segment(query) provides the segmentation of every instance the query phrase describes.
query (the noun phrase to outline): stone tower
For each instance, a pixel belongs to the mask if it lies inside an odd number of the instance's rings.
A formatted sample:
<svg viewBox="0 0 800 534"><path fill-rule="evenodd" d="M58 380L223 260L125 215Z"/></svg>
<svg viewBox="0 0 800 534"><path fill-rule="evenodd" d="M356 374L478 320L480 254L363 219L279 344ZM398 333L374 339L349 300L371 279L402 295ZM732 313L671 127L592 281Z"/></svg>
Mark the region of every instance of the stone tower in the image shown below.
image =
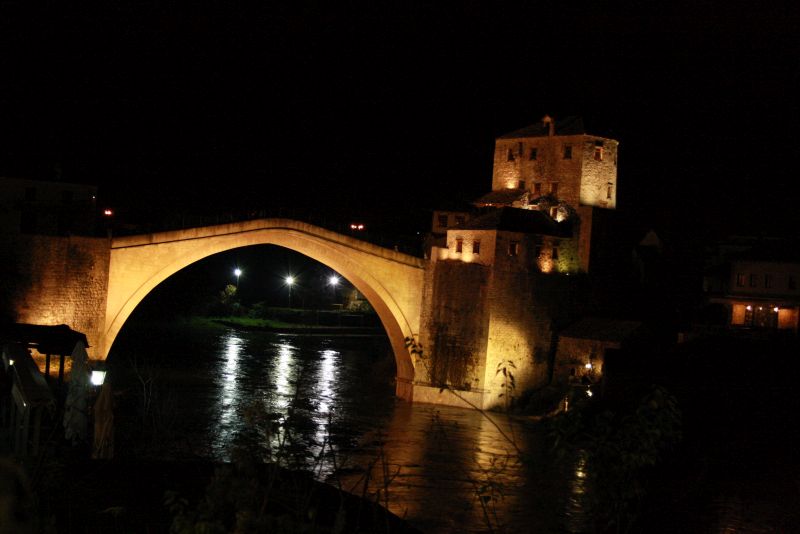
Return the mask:
<svg viewBox="0 0 800 534"><path fill-rule="evenodd" d="M617 188L617 158L618 142L613 139L587 134L580 118L572 117L557 122L548 115L538 122L518 130L502 135L496 139L493 170L492 192L475 202L480 205L528 207L530 202L542 197L550 197L574 207L589 206L610 209L616 208Z"/></svg>

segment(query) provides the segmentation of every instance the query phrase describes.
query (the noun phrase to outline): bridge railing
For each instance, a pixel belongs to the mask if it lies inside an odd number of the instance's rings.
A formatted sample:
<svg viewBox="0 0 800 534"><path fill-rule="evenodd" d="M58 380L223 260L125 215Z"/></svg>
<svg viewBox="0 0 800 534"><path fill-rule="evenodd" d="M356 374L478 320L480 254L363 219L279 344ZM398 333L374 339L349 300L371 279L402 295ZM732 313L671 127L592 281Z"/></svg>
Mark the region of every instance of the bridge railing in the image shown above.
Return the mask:
<svg viewBox="0 0 800 534"><path fill-rule="evenodd" d="M411 232L415 235L408 235L375 227L367 221L360 219L346 220L340 215L331 215L306 209L277 207L245 210L229 210L203 214L179 213L161 219L157 222L127 223L113 221L107 224L107 230L117 236L144 234L224 224L270 218L285 218L307 223L363 241L417 257L423 257L424 248L422 232Z"/></svg>

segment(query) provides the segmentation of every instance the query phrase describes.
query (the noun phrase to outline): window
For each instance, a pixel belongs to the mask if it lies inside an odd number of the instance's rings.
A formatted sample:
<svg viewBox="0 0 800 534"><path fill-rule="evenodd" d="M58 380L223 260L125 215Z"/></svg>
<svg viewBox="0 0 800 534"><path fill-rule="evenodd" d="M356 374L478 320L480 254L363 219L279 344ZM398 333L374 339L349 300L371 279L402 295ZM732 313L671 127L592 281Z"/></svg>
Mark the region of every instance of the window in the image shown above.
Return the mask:
<svg viewBox="0 0 800 534"><path fill-rule="evenodd" d="M511 148L510 147L507 151L507 161L511 162L515 160L513 152Z"/></svg>
<svg viewBox="0 0 800 534"><path fill-rule="evenodd" d="M472 250L473 254L479 254L480 252L480 242L479 240L475 240L474 242L473 240Z"/></svg>
<svg viewBox="0 0 800 534"><path fill-rule="evenodd" d="M572 159L572 146L568 145L565 145L563 149L563 159Z"/></svg>
<svg viewBox="0 0 800 534"><path fill-rule="evenodd" d="M461 225L465 224L465 216L458 215L456 216L455 217L455 221L456 225Z"/></svg>
<svg viewBox="0 0 800 534"><path fill-rule="evenodd" d="M552 260L558 260L559 258L559 251L560 241L556 240L555 239L552 243L552 249L551 256Z"/></svg>
<svg viewBox="0 0 800 534"><path fill-rule="evenodd" d="M438 215L438 226L441 227L447 227L448 225L448 216L446 215Z"/></svg>
<svg viewBox="0 0 800 534"><path fill-rule="evenodd" d="M550 208L550 214L551 218L556 219L558 215L558 206L554 206Z"/></svg>
<svg viewBox="0 0 800 534"><path fill-rule="evenodd" d="M550 194L554 196L557 196L559 183L557 182L551 182L550 185Z"/></svg>
<svg viewBox="0 0 800 534"><path fill-rule="evenodd" d="M520 180L518 183L518 188L521 189L525 189L526 185L526 183L524 180Z"/></svg>
<svg viewBox="0 0 800 534"><path fill-rule="evenodd" d="M540 182L535 182L533 185L533 191L534 195L539 196L541 196L542 192L542 183Z"/></svg>
<svg viewBox="0 0 800 534"><path fill-rule="evenodd" d="M461 238L457 239L456 240L456 253L462 253L463 249L463 239L459 239Z"/></svg>
<svg viewBox="0 0 800 534"><path fill-rule="evenodd" d="M744 287L745 285L745 274L741 273L737 273L736 278L736 283L737 287Z"/></svg>
<svg viewBox="0 0 800 534"><path fill-rule="evenodd" d="M538 156L538 149L535 147L531 147L533 148L530 148L529 156L529 160L532 161L537 160Z"/></svg>
<svg viewBox="0 0 800 534"><path fill-rule="evenodd" d="M764 277L764 287L767 288L771 288L772 284L773 278L771 274L765 274Z"/></svg>
<svg viewBox="0 0 800 534"><path fill-rule="evenodd" d="M537 258L541 256L542 248L541 246L536 246L535 251L535 255Z"/></svg>
<svg viewBox="0 0 800 534"><path fill-rule="evenodd" d="M613 187L613 185L609 184L607 187L607 194L606 199L608 200L612 199Z"/></svg>
<svg viewBox="0 0 800 534"><path fill-rule="evenodd" d="M515 241L511 241L509 244L508 249L508 255L511 256L517 256L519 253L519 243Z"/></svg>
<svg viewBox="0 0 800 534"><path fill-rule="evenodd" d="M597 161L603 161L603 147L595 147L594 158Z"/></svg>
<svg viewBox="0 0 800 534"><path fill-rule="evenodd" d="M757 275L755 274L751 274L749 283L750 287L757 287Z"/></svg>

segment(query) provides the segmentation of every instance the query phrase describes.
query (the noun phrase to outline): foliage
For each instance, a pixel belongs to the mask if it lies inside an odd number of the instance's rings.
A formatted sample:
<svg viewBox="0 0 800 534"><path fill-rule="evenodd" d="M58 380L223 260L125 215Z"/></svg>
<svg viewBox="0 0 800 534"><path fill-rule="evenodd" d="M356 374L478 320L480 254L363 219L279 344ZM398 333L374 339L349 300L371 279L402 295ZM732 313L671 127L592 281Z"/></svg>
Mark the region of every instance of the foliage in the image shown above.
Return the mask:
<svg viewBox="0 0 800 534"><path fill-rule="evenodd" d="M592 486L594 516L604 523L603 529L615 528L618 532L628 530L635 520L639 506L646 491L645 480L646 469L656 465L665 452L677 444L681 438L681 414L676 398L662 387L654 386L650 392L643 398L632 413L620 414L607 410L597 413L585 406L561 414L552 421L550 434L554 448L559 455L585 455L588 464L589 482Z"/></svg>

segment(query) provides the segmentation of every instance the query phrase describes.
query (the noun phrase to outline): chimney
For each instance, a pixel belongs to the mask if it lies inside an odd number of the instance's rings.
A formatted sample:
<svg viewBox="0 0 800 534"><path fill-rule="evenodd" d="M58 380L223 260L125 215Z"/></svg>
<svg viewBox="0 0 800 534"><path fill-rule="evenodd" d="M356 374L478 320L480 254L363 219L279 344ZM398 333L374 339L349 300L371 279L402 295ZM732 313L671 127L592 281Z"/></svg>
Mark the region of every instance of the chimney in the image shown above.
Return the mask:
<svg viewBox="0 0 800 534"><path fill-rule="evenodd" d="M547 128L548 134L548 136L553 136L554 134L554 120L549 115L545 115L542 119L543 126Z"/></svg>

